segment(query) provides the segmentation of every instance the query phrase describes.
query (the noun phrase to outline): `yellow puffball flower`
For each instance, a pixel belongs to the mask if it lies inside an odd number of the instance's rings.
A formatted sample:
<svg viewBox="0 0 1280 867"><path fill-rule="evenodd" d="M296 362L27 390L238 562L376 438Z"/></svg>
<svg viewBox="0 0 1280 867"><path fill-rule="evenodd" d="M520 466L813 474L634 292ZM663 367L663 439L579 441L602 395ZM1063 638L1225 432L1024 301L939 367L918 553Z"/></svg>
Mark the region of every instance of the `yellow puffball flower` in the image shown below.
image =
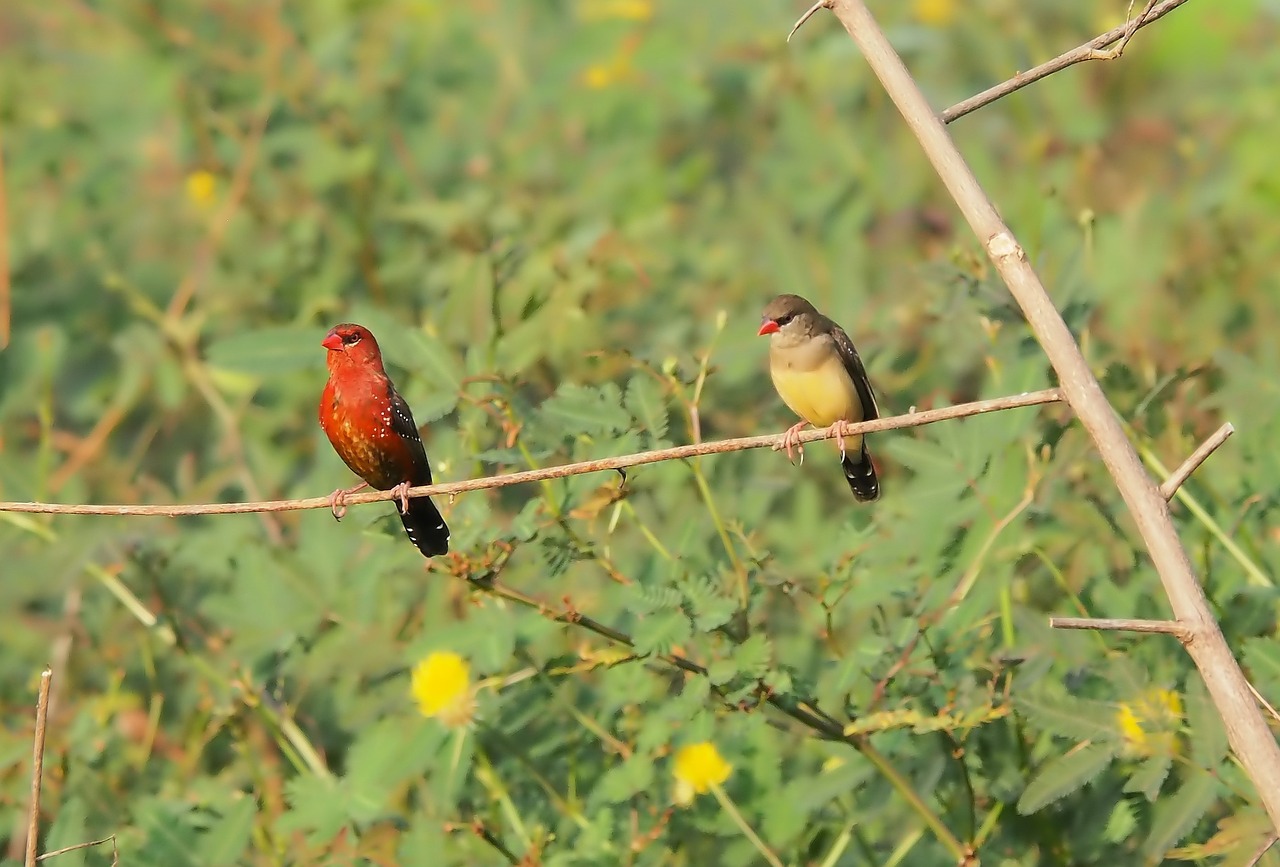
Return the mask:
<svg viewBox="0 0 1280 867"><path fill-rule="evenodd" d="M653 16L653 7L652 0L587 0L579 5L579 15L583 20L592 21L614 19L641 22L649 21Z"/></svg>
<svg viewBox="0 0 1280 867"><path fill-rule="evenodd" d="M197 170L188 175L185 182L186 194L189 200L198 206L206 206L212 202L216 193L218 181L213 173L206 170Z"/></svg>
<svg viewBox="0 0 1280 867"><path fill-rule="evenodd" d="M1125 741L1132 745L1137 746L1145 745L1146 739L1146 734L1133 708L1128 703L1121 703L1117 713L1117 725Z"/></svg>
<svg viewBox="0 0 1280 867"><path fill-rule="evenodd" d="M458 727L468 724L474 716L475 704L468 663L458 654L446 651L432 653L413 667L411 674L411 693L423 715L429 718L437 718L447 727Z"/></svg>
<svg viewBox="0 0 1280 867"><path fill-rule="evenodd" d="M591 90L598 91L613 84L613 70L600 63L590 65L582 75L582 79Z"/></svg>
<svg viewBox="0 0 1280 867"><path fill-rule="evenodd" d="M676 780L675 801L681 805L690 803L695 795L708 792L712 787L721 785L728 779L732 771L732 765L725 760L711 742L704 741L683 747L676 753L673 772Z"/></svg>
<svg viewBox="0 0 1280 867"><path fill-rule="evenodd" d="M1180 695L1176 691L1154 688L1148 690L1131 702L1122 702L1117 710L1116 723L1125 743L1125 751L1131 755L1143 756L1174 754L1177 750L1176 734L1182 715L1182 704Z"/></svg>
<svg viewBox="0 0 1280 867"><path fill-rule="evenodd" d="M956 0L916 0L913 4L914 17L923 24L934 26L942 26L948 24L954 17L956 9Z"/></svg>

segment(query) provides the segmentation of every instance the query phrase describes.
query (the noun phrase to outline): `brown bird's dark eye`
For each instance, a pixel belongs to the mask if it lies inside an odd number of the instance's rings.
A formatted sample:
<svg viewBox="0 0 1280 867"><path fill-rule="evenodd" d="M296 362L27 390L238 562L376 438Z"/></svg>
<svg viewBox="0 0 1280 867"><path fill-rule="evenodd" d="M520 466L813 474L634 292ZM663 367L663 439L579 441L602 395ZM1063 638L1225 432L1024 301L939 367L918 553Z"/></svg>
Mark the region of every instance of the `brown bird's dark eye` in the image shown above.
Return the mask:
<svg viewBox="0 0 1280 867"><path fill-rule="evenodd" d="M779 317L775 320L779 327L785 326L794 319L794 314L785 314Z"/></svg>

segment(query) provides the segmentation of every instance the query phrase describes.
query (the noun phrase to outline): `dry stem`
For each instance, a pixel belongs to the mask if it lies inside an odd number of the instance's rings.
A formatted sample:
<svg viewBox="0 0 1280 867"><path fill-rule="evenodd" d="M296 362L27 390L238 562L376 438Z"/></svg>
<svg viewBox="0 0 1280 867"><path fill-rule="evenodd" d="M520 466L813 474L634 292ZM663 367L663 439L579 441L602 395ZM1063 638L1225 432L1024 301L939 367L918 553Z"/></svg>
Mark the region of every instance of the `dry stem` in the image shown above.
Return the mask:
<svg viewBox="0 0 1280 867"><path fill-rule="evenodd" d="M0 140L0 350L5 349L8 345L11 334L11 281L8 242L7 196L5 186L3 155L3 142Z"/></svg>
<svg viewBox="0 0 1280 867"><path fill-rule="evenodd" d="M112 856L111 867L116 867L119 863L119 853L116 836L114 834L102 839L75 844L40 855L36 860L38 862L75 851L102 845L108 842L112 844Z"/></svg>
<svg viewBox="0 0 1280 867"><path fill-rule="evenodd" d="M47 716L52 670L46 667L41 675L36 711L35 729L33 741L33 762L25 856L24 863L25 867L34 867L37 860L43 763L47 725Z"/></svg>

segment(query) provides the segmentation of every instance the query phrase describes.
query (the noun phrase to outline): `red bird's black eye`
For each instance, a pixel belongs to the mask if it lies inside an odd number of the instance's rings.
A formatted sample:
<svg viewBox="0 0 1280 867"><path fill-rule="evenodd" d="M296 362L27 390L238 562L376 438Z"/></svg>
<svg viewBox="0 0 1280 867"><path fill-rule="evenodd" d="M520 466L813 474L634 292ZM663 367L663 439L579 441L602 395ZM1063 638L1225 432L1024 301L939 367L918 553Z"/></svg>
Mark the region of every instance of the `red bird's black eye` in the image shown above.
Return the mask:
<svg viewBox="0 0 1280 867"><path fill-rule="evenodd" d="M361 338L359 334L353 333L349 333L343 336L342 341L345 346L353 346L360 342Z"/></svg>

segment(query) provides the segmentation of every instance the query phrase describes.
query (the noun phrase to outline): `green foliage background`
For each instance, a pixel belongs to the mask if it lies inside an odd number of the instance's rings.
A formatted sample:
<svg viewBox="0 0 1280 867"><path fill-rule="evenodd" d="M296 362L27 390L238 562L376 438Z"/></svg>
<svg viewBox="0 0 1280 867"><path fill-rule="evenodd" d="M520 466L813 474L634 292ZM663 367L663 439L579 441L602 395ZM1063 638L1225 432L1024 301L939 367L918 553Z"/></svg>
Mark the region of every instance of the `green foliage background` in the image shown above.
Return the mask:
<svg viewBox="0 0 1280 867"><path fill-rule="evenodd" d="M765 450L641 467L625 483L603 475L464 496L447 508L456 556L426 564L384 504L354 508L340 526L324 511L179 520L0 516L4 612L1 831L21 853L35 681L45 661L56 665L41 846L47 850L116 833L125 865L506 863L500 848L528 864L748 865L763 857L710 794L672 810L671 751L707 739L735 766L724 792L784 864L946 864L971 847L986 864L1248 863L1268 828L1188 660L1171 638L1051 632L1048 614L1165 617L1161 587L1087 438L1063 408L1027 409L873 437L886 497L870 508L854 505L827 446L812 446L802 469ZM705 439L779 431L792 421L764 377L758 308L777 291L800 291L844 324L859 344L886 413L1050 386L1053 373L893 109L840 28L822 14L786 45L792 3L355 0L180 2L165 0L10 0L0 7L0 110L13 284L12 343L0 353L0 500L198 502L320 495L352 481L315 423L327 326L352 319L375 330L444 481ZM1225 419L1239 432L1183 489L1176 517L1224 629L1262 694L1280 697L1276 610L1280 302L1278 30L1274 3L1194 1L1138 35L1121 61L1071 69L954 124L953 133L1029 253L1147 457L1170 468ZM1123 21L1122 0L873 4L936 106L943 107ZM418 715L408 695L408 669L431 650L459 652L484 679L477 724L460 734ZM569 610L634 638L637 657L558 615ZM816 705L847 737L826 740L794 718ZM106 847L58 856L57 865L109 863ZM690 675L663 661L673 651L709 669Z"/></svg>

